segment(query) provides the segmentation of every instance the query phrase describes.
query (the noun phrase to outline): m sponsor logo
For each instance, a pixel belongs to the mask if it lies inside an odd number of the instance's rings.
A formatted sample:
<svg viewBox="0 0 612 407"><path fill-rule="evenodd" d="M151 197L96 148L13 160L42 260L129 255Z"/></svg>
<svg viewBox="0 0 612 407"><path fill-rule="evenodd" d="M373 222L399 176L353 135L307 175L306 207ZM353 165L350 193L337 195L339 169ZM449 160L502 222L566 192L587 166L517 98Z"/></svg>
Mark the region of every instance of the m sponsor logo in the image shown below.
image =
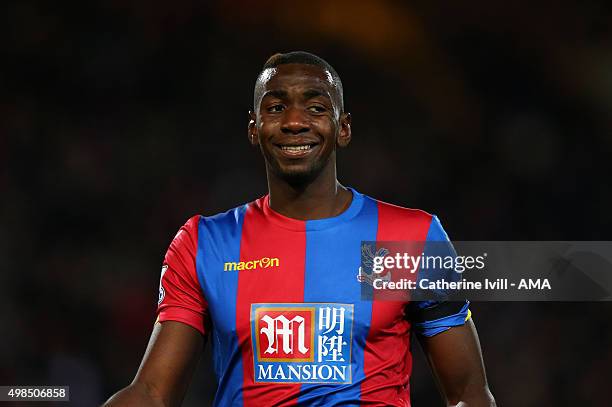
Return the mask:
<svg viewBox="0 0 612 407"><path fill-rule="evenodd" d="M251 323L255 382L298 383L352 383L351 364L351 347L353 323L353 304L319 303L287 303L283 304L251 304Z"/></svg>
<svg viewBox="0 0 612 407"><path fill-rule="evenodd" d="M260 346L257 347L257 360L268 362L280 361L291 362L297 362L314 361L314 326L311 322L314 318L315 307L296 307L290 310L279 310L273 307L267 308L263 307L256 310L255 330L258 335L256 340Z"/></svg>
<svg viewBox="0 0 612 407"><path fill-rule="evenodd" d="M280 263L280 259L278 258L263 257L256 260L243 261L237 262L224 262L224 271L258 270L279 267Z"/></svg>

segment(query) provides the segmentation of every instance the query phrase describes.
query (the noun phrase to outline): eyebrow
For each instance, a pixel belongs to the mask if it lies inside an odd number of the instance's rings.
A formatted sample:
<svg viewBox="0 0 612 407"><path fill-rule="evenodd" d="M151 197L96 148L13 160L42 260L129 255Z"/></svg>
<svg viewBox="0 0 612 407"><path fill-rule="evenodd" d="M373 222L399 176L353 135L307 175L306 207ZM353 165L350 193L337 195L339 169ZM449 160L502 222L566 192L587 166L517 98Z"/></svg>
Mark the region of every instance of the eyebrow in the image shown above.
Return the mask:
<svg viewBox="0 0 612 407"><path fill-rule="evenodd" d="M310 90L306 90L303 94L304 99L310 99L318 97L324 97L330 99L331 99L329 95L325 92L315 89L308 89Z"/></svg>
<svg viewBox="0 0 612 407"><path fill-rule="evenodd" d="M271 90L266 92L265 92L262 98L262 99L266 97L273 97L281 99L287 98L288 94L286 91L282 90Z"/></svg>

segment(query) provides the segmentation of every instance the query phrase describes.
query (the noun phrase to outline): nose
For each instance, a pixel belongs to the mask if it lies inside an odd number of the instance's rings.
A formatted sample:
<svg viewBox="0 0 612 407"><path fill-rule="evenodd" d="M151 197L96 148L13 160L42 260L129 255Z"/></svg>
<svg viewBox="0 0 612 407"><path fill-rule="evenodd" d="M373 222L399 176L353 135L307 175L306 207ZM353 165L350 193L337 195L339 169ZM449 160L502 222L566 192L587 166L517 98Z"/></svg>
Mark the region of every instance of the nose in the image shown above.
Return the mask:
<svg viewBox="0 0 612 407"><path fill-rule="evenodd" d="M300 108L290 107L285 110L283 117L281 128L282 132L288 134L299 134L304 132L308 132L310 128L303 111Z"/></svg>

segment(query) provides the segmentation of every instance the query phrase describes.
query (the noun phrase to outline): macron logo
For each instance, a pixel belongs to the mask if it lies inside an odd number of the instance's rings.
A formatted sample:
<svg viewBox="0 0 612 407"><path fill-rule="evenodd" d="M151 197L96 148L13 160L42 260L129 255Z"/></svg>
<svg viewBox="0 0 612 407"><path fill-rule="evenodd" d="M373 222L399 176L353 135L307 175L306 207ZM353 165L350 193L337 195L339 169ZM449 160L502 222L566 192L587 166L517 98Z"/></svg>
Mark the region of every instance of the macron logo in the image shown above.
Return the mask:
<svg viewBox="0 0 612 407"><path fill-rule="evenodd" d="M262 258L255 260L235 262L224 262L224 271L236 271L247 270L266 269L272 267L279 267L280 262L279 258L262 257Z"/></svg>

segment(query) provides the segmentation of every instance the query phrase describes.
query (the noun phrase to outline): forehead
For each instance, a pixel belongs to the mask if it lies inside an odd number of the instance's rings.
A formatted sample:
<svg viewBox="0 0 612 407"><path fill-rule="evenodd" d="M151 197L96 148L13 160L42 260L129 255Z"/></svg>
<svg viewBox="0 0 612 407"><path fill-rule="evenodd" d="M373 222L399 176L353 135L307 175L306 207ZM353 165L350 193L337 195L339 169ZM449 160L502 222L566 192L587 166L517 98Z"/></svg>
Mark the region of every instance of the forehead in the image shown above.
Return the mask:
<svg viewBox="0 0 612 407"><path fill-rule="evenodd" d="M260 84L264 91L282 89L287 90L292 87L301 88L318 88L326 91L331 95L335 86L333 78L330 72L318 66L305 64L284 64L276 67L267 69L263 71L260 77Z"/></svg>

